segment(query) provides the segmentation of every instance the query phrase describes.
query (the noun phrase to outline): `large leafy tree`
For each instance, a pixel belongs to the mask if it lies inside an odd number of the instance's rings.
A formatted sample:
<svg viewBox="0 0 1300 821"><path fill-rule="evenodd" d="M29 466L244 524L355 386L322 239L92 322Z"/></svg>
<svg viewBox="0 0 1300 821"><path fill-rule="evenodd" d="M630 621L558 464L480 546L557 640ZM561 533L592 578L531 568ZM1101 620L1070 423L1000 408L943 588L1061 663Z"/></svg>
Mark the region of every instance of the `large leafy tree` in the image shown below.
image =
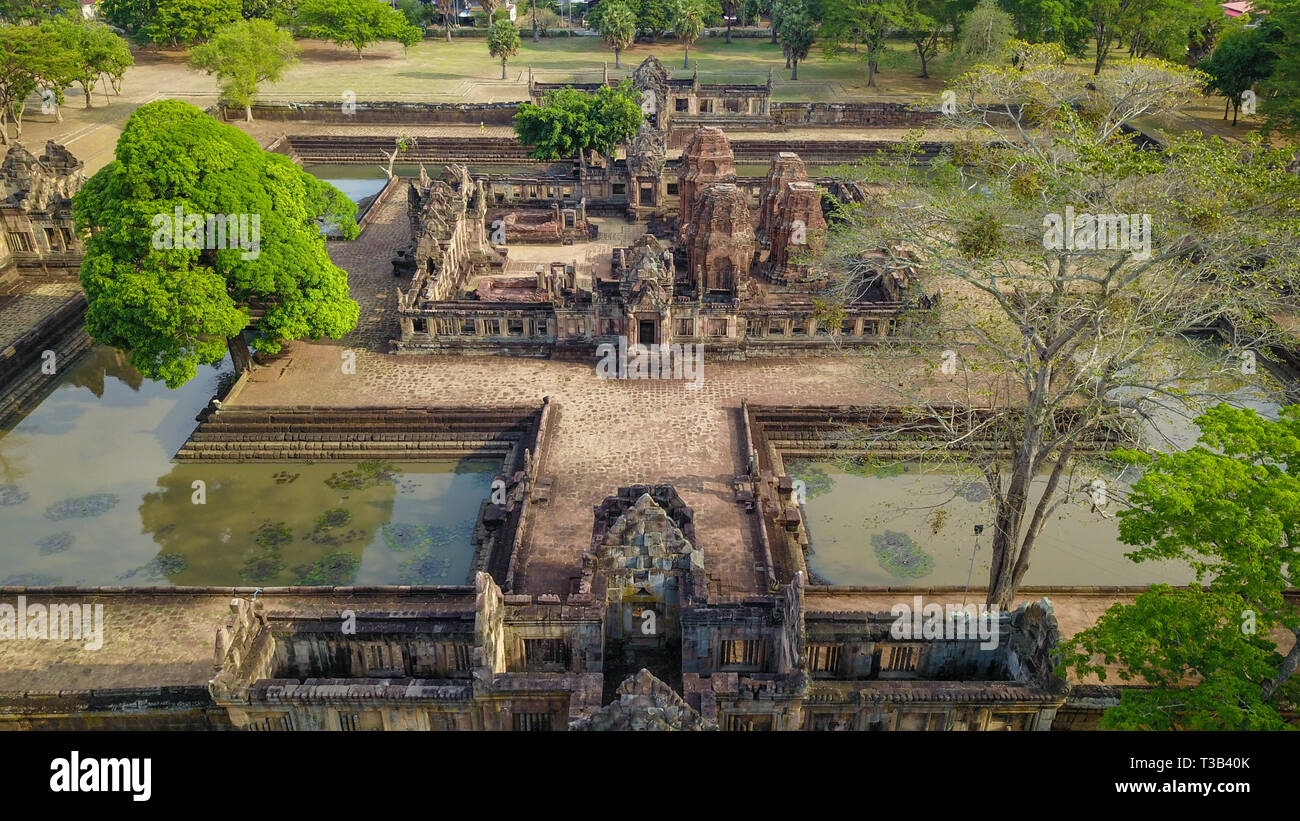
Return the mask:
<svg viewBox="0 0 1300 821"><path fill-rule="evenodd" d="M689 68L689 48L699 37L703 30L705 9L703 0L677 0L673 6L672 23L672 31L684 45L684 57L683 68Z"/></svg>
<svg viewBox="0 0 1300 821"><path fill-rule="evenodd" d="M638 36L647 38L655 42L671 29L672 7L670 0L638 0L636 7L636 20L635 29Z"/></svg>
<svg viewBox="0 0 1300 821"><path fill-rule="evenodd" d="M808 56L814 41L814 24L810 16L806 12L800 11L789 15L784 18L780 35L780 44L791 65L791 81L797 80L797 69L799 61L804 59Z"/></svg>
<svg viewBox="0 0 1300 821"><path fill-rule="evenodd" d="M1095 674L1104 681L1111 666L1122 681L1142 680L1150 689L1124 691L1119 705L1105 712L1104 729L1285 729L1279 710L1300 705L1300 680L1294 676L1300 657L1300 611L1285 599L1284 590L1297 586L1300 566L1300 406L1285 408L1277 422L1262 418L1253 411L1218 405L1196 420L1202 432L1198 445L1187 451L1161 454L1152 459L1133 452L1120 455L1147 465L1129 497L1130 508L1119 512L1121 540L1139 548L1128 555L1135 561L1183 560L1195 570L1199 582L1183 590L1159 585L1139 595L1132 605L1114 605L1092 627L1074 636L1066 646L1065 664L1081 675ZM1284 656L1270 634L1276 628L1292 633L1296 640Z"/></svg>
<svg viewBox="0 0 1300 821"><path fill-rule="evenodd" d="M241 18L243 9L240 0L155 0L155 6L145 29L148 39L157 44L186 45L209 38L219 28Z"/></svg>
<svg viewBox="0 0 1300 821"><path fill-rule="evenodd" d="M120 78L134 61L127 43L102 22L84 20L81 16L61 15L46 22L42 25L53 33L68 50L75 55L76 63L73 79L82 87L85 95L85 108L92 107L93 88L104 77Z"/></svg>
<svg viewBox="0 0 1300 821"><path fill-rule="evenodd" d="M10 24L19 24L26 23L35 24L47 19L67 13L75 13L79 6L74 0L0 0L0 21Z"/></svg>
<svg viewBox="0 0 1300 821"><path fill-rule="evenodd" d="M300 49L289 33L265 18L239 21L219 29L209 41L193 49L190 54L190 65L218 77L222 100L228 105L244 108L247 122L252 120L251 102L262 82L277 82L288 68L297 62Z"/></svg>
<svg viewBox="0 0 1300 821"><path fill-rule="evenodd" d="M1276 56L1271 76L1262 84L1267 93L1267 100L1260 110L1266 117L1265 127L1270 131L1292 136L1300 135L1300 0L1266 0L1263 4L1267 13L1260 27L1269 26L1276 29L1272 39Z"/></svg>
<svg viewBox="0 0 1300 821"><path fill-rule="evenodd" d="M157 10L155 0L100 0L99 6L104 19L108 22L136 36L143 35Z"/></svg>
<svg viewBox="0 0 1300 821"><path fill-rule="evenodd" d="M91 231L79 276L88 300L86 327L92 338L127 352L134 368L175 388L195 376L197 365L219 363L229 346L237 360L247 358L241 336L254 307L265 312L255 325L254 349L276 353L285 340L341 336L354 328L360 309L349 297L346 273L331 263L320 228L327 222L340 227L347 238L356 237L355 205L333 187L312 177L285 157L263 151L249 135L219 122L187 103L167 99L142 106L131 115L116 146L116 158L87 181L72 202L79 228ZM204 225L193 230L190 216L220 215L258 227L242 247ZM185 225L173 223L179 209Z"/></svg>
<svg viewBox="0 0 1300 821"><path fill-rule="evenodd" d="M943 0L904 0L901 24L906 37L913 44L921 65L921 78L929 78L928 69L929 64L939 53L942 38L950 23L946 16L946 7L948 3Z"/></svg>
<svg viewBox="0 0 1300 821"><path fill-rule="evenodd" d="M1003 41L1014 36L1033 43L1056 43L1071 55L1081 56L1085 53L1088 39L1093 35L1092 24L1088 16L1092 0L1003 0L999 3L995 0L981 0L976 7L980 17L987 18L993 10L1008 12L1015 30L1006 34Z"/></svg>
<svg viewBox="0 0 1300 821"><path fill-rule="evenodd" d="M852 53L866 62L868 70L868 87L874 87L880 59L890 35L905 24L905 0L848 0L828 6L823 11L823 20L818 32L822 40L822 49L827 58ZM788 25L788 19L782 26Z"/></svg>
<svg viewBox="0 0 1300 821"><path fill-rule="evenodd" d="M535 159L546 160L566 159L577 155L585 168L585 151L594 151L611 158L619 147L635 134L645 120L631 82L625 80L617 87L603 86L591 95L570 87L548 91L540 105L522 104L515 118L515 129L520 142L533 148L532 155Z"/></svg>
<svg viewBox="0 0 1300 821"><path fill-rule="evenodd" d="M339 46L353 46L360 60L364 49L380 41L394 40L408 47L420 41L420 30L408 22L403 14L381 0L302 0L298 8L296 29L300 35L329 41Z"/></svg>
<svg viewBox="0 0 1300 821"><path fill-rule="evenodd" d="M1269 28L1239 29L1232 30L1223 36L1210 58L1202 62L1198 68L1209 74L1209 86L1225 97L1225 120L1230 106L1235 126L1244 93L1270 75L1275 56L1267 36L1276 29Z"/></svg>
<svg viewBox="0 0 1300 821"><path fill-rule="evenodd" d="M507 62L508 58L517 54L521 44L521 39L517 28L507 20L498 21L492 25L487 38L487 44L490 55L501 60L502 74L502 80L507 79Z"/></svg>
<svg viewBox="0 0 1300 821"><path fill-rule="evenodd" d="M989 488L993 517L988 603L1008 608L1055 510L1097 475L1076 450L1159 413L1188 413L1242 385L1239 356L1172 347L1186 330L1226 323L1239 350L1266 351L1288 339L1270 313L1287 310L1300 282L1300 177L1286 170L1292 154L1249 139L1245 147L1196 134L1172 137L1161 151L1143 148L1125 135L1123 126L1142 116L1166 114L1202 92L1203 74L1157 60L1120 61L1096 76L1068 67L1058 46L1021 47L1017 67L982 66L955 81L951 127L969 130L938 166L910 159L873 165L863 173L887 185L887 193L858 210L832 240L826 275L854 295L888 270L921 271L926 292L941 291L942 305L909 314L892 344L873 351L873 366L864 376L944 426L928 456L960 462L976 471ZM939 360L944 350L961 352L951 379L880 382L872 374ZM887 262L863 258L863 249L882 249ZM998 448L968 448L970 441L997 441Z"/></svg>
<svg viewBox="0 0 1300 821"><path fill-rule="evenodd" d="M983 63L997 62L1015 32L1015 24L1011 16L1000 8L995 0L981 0L974 9L966 16L961 25L956 54L959 63L967 66Z"/></svg>
<svg viewBox="0 0 1300 821"><path fill-rule="evenodd" d="M71 83L77 71L78 55L68 48L57 35L47 29L35 26L0 26L0 144L9 144L8 123L13 120L18 137L22 132L22 118L27 98L38 89L52 89L60 99L64 87Z"/></svg>
<svg viewBox="0 0 1300 821"><path fill-rule="evenodd" d="M620 0L607 0L600 7L601 12L599 16L598 28L607 46L614 51L616 60L615 68L620 67L621 52L633 43L636 33L636 16L631 7Z"/></svg>

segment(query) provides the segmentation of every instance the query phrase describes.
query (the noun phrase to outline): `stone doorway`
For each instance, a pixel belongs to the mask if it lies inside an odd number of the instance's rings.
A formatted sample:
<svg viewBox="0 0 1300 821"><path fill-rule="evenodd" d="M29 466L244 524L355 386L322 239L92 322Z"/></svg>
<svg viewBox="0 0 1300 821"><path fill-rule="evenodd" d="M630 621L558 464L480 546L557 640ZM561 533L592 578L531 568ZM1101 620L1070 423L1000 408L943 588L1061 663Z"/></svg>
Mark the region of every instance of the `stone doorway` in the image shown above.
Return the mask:
<svg viewBox="0 0 1300 821"><path fill-rule="evenodd" d="M644 345L651 345L657 343L656 334L656 321L643 319L639 321L638 343Z"/></svg>

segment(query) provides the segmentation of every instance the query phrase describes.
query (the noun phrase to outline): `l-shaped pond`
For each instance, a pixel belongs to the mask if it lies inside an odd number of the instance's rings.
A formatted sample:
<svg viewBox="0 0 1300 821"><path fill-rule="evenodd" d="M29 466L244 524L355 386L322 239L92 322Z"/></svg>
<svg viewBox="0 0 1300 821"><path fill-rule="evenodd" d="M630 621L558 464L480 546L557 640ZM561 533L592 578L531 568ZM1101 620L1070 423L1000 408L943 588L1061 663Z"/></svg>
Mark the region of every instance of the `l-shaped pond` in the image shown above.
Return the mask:
<svg viewBox="0 0 1300 821"><path fill-rule="evenodd" d="M500 464L482 460L408 463L176 464L170 459L195 427L195 416L230 373L230 364L201 368L198 376L176 391L141 377L118 351L98 345L59 376L52 392L12 429L0 432L0 584L48 585L53 584L103 585L464 584L472 562L471 539L475 518Z"/></svg>

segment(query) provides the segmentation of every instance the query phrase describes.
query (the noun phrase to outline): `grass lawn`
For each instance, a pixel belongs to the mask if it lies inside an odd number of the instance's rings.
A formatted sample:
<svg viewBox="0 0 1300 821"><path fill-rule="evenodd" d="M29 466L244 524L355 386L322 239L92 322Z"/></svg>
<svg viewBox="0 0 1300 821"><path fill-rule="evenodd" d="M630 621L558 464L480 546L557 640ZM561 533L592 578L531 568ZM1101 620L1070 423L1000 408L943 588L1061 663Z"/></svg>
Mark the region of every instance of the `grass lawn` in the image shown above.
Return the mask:
<svg viewBox="0 0 1300 821"><path fill-rule="evenodd" d="M525 36L518 55L509 61L508 81L500 81L500 63L489 56L484 39L425 40L405 53L397 44L384 43L366 51L363 59L357 59L354 51L312 41L299 41L303 49L302 62L279 83L262 86L263 99L335 99L348 89L360 100L375 99L481 102L525 99L528 65L539 79L553 82L599 80L604 62L609 64L611 75L627 74L647 56L656 55L675 76L687 76L698 69L701 81L764 83L772 70L775 100L821 100L915 99L941 93L943 79L919 79L919 62L900 44L883 72L877 75L877 88L866 88L866 65L851 57L828 61L817 52L799 66L799 82L791 82L779 48L766 40L736 39L729 45L721 38L705 38L690 49L690 69L682 68L683 48L672 41L655 44L639 43L622 54L620 72L613 69L614 55L595 37L551 38L535 43Z"/></svg>

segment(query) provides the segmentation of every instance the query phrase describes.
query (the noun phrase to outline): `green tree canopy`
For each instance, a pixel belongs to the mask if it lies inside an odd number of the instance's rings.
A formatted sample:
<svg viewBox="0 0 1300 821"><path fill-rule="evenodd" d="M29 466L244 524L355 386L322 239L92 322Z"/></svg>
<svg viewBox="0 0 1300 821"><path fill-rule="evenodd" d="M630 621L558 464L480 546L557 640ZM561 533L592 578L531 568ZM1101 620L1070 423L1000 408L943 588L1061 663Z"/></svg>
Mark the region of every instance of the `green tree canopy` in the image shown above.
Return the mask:
<svg viewBox="0 0 1300 821"><path fill-rule="evenodd" d="M2 26L0 30L0 144L8 144L8 122L13 120L18 137L22 132L22 117L27 98L39 88L51 88L61 99L62 89L72 82L77 73L78 55L64 44L60 37L48 29L35 26Z"/></svg>
<svg viewBox="0 0 1300 821"><path fill-rule="evenodd" d="M668 0L639 0L636 5L636 19L635 28L637 36L648 38L653 42L657 40L670 30L672 25L672 3Z"/></svg>
<svg viewBox="0 0 1300 821"><path fill-rule="evenodd" d="M155 0L155 7L147 22L146 35L149 40L158 44L186 45L209 38L220 27L240 19L242 15L242 6L240 0Z"/></svg>
<svg viewBox="0 0 1300 821"><path fill-rule="evenodd" d="M868 68L868 86L874 86L880 58L891 34L905 24L905 0L847 0L825 8L819 34L823 41L822 50L829 58L851 52L865 60ZM783 28L789 25L790 17L782 21ZM859 44L863 47L859 55Z"/></svg>
<svg viewBox="0 0 1300 821"><path fill-rule="evenodd" d="M382 40L394 40L408 47L420 41L422 35L419 29L409 23L404 15L381 0L302 0L298 7L296 29L300 35L329 41L339 46L349 45L355 49L360 60L364 49Z"/></svg>
<svg viewBox="0 0 1300 821"><path fill-rule="evenodd" d="M76 56L76 70L73 78L83 89L85 96L85 108L92 107L93 87L104 77L113 77L119 80L127 68L135 63L127 43L103 23L86 20L79 15L61 15L41 24L54 34L66 48Z"/></svg>
<svg viewBox="0 0 1300 821"><path fill-rule="evenodd" d="M616 87L604 86L591 95L570 87L552 90L545 95L541 105L522 104L515 118L515 129L520 142L533 147L532 157L542 160L565 159L576 155L585 163L584 151L596 151L608 157L614 154L618 146L634 135L644 121L637 97L629 80Z"/></svg>
<svg viewBox="0 0 1300 821"><path fill-rule="evenodd" d="M1269 14L1262 16L1261 28L1270 27L1274 32L1270 37L1276 57L1271 75L1262 84L1268 95L1260 110L1266 117L1265 127L1270 131L1293 137L1300 134L1300 0L1264 0L1262 4Z"/></svg>
<svg viewBox="0 0 1300 821"><path fill-rule="evenodd" d="M689 68L689 47L698 39L704 28L705 7L703 0L676 0L672 10L672 31L684 45L684 68Z"/></svg>
<svg viewBox="0 0 1300 821"><path fill-rule="evenodd" d="M70 13L80 16L78 3L73 0L0 0L0 21L10 24L20 24L24 23L37 24L44 20Z"/></svg>
<svg viewBox="0 0 1300 821"><path fill-rule="evenodd" d="M810 16L806 12L798 11L783 18L780 35L780 43L784 52L791 62L791 80L797 80L797 69L799 61L804 59L808 56L814 41L814 24Z"/></svg>
<svg viewBox="0 0 1300 821"><path fill-rule="evenodd" d="M247 121L252 121L251 102L261 82L280 80L288 68L297 62L300 49L289 33L266 19L239 20L220 29L208 42L193 49L190 54L190 64L195 68L217 76L223 102L229 106L244 107Z"/></svg>
<svg viewBox="0 0 1300 821"><path fill-rule="evenodd" d="M636 16L631 7L621 0L605 0L600 9L598 28L606 44L614 51L616 59L616 68L620 67L620 59L621 51L633 43L636 33Z"/></svg>
<svg viewBox="0 0 1300 821"><path fill-rule="evenodd" d="M1208 85L1226 98L1224 118L1230 105L1233 115L1233 126L1237 121L1237 116L1245 92L1270 75L1275 56L1267 36L1274 30L1270 28L1234 28L1223 36L1210 58L1202 62L1198 67L1210 77Z"/></svg>
<svg viewBox="0 0 1300 821"><path fill-rule="evenodd" d="M490 55L501 60L502 72L502 80L507 79L507 62L508 58L517 54L521 44L521 40L518 30L513 23L505 20L493 24L487 38L487 44Z"/></svg>
<svg viewBox="0 0 1300 821"><path fill-rule="evenodd" d="M284 156L263 151L251 137L184 102L167 100L144 105L131 115L116 146L116 158L88 180L72 201L79 228L91 230L79 276L88 300L86 329L94 339L127 352L133 366L147 377L164 380L173 389L194 377L198 363L215 364L223 358L228 343L248 325L252 307L265 311L255 326L254 349L276 353L284 340L342 336L355 326L360 309L349 297L346 273L330 261L320 227L325 223L339 226L347 238L356 237L355 205L333 187L312 177ZM250 229L241 245L232 238L237 222ZM228 219L224 237L206 215Z"/></svg>
<svg viewBox="0 0 1300 821"><path fill-rule="evenodd" d="M130 33L138 38L144 35L156 11L156 0L100 0L99 6L104 19L109 23Z"/></svg>
<svg viewBox="0 0 1300 821"><path fill-rule="evenodd" d="M1124 691L1120 704L1103 714L1104 729L1284 729L1278 710L1300 705L1300 683L1293 676L1300 658L1300 611L1283 596L1286 589L1296 586L1300 557L1300 406L1285 408L1276 422L1221 403L1196 420L1203 434L1193 449L1149 457L1123 451L1121 458L1148 464L1129 497L1131 508L1119 512L1121 541L1139 548L1127 555L1135 561L1183 560L1193 567L1199 583L1184 590L1157 585L1128 605L1114 605L1096 624L1067 643L1066 667L1106 680L1108 666L1117 667L1120 680L1141 679L1153 689ZM1284 657L1268 632L1278 627L1296 634L1297 641Z"/></svg>

